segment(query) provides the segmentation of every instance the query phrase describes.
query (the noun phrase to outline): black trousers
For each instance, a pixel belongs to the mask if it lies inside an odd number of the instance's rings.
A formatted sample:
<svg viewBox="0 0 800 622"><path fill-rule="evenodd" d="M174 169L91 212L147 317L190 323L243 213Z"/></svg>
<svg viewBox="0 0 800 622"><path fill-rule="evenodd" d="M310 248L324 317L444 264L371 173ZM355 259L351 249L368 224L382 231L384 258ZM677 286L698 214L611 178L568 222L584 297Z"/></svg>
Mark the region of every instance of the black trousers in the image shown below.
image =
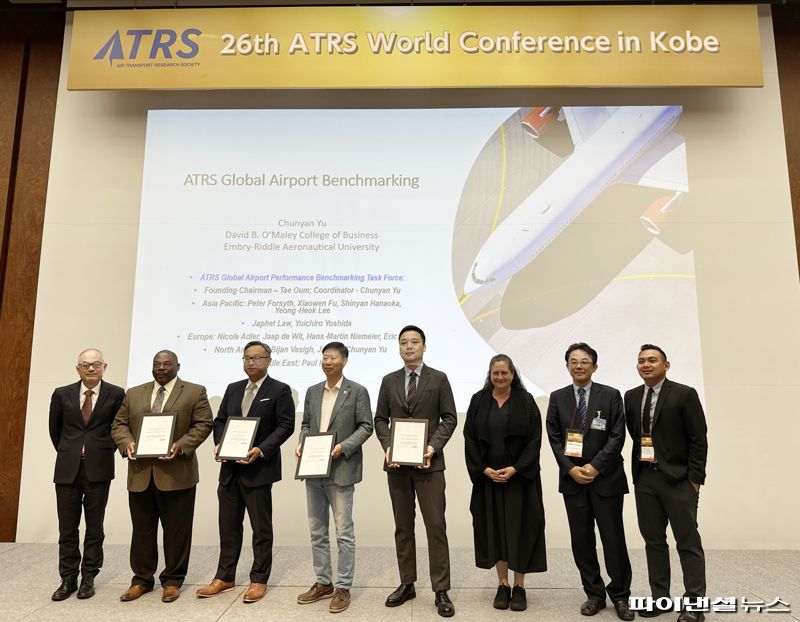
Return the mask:
<svg viewBox="0 0 800 622"><path fill-rule="evenodd" d="M563 495L569 523L573 557L580 574L583 588L588 598L605 601L606 591L612 602L629 601L632 572L625 539L623 519L623 510L624 494L605 497L597 494L591 485L586 485L576 494ZM595 522L599 531L603 549L605 567L610 579L608 585L604 586L597 555L595 531Z"/></svg>
<svg viewBox="0 0 800 622"><path fill-rule="evenodd" d="M429 550L429 571L433 591L450 590L450 576L449 547L446 533L445 510L445 480L443 471L429 471L408 467L401 467L388 472L388 484L395 522L395 542L401 583L412 583L417 580L416 563L415 523L416 509L415 495L418 501L425 525Z"/></svg>
<svg viewBox="0 0 800 622"><path fill-rule="evenodd" d="M273 538L271 485L246 487L235 475L228 485L218 484L220 552L216 577L221 580L235 582L237 566L243 542L243 523L245 510L247 510L252 530L253 563L250 572L250 582L267 584L271 571Z"/></svg>
<svg viewBox="0 0 800 622"><path fill-rule="evenodd" d="M59 533L59 574L64 579L77 577L79 570L83 577L95 577L103 565L104 517L109 494L110 481L91 482L86 478L85 464L82 459L75 480L70 484L55 484ZM82 558L79 546L79 530L82 510L85 522L84 550Z"/></svg>
<svg viewBox="0 0 800 622"><path fill-rule="evenodd" d="M159 577L162 586L170 585L179 587L183 584L188 568L191 546L196 486L174 491L163 491L158 489L151 477L149 487L143 492L129 492L129 505L132 523L132 532L130 554L131 567L134 573L131 583L152 587L158 562L157 540L159 520L163 531L163 538L165 566Z"/></svg>
<svg viewBox="0 0 800 622"><path fill-rule="evenodd" d="M667 524L671 526L683 573L685 596L697 597L706 595L705 559L697 524L697 515L699 496L688 479L675 483L669 481L662 471L652 470L646 466L641 469L635 488L635 494L639 529L644 539L650 586L653 598L670 597L670 563L666 532Z"/></svg>

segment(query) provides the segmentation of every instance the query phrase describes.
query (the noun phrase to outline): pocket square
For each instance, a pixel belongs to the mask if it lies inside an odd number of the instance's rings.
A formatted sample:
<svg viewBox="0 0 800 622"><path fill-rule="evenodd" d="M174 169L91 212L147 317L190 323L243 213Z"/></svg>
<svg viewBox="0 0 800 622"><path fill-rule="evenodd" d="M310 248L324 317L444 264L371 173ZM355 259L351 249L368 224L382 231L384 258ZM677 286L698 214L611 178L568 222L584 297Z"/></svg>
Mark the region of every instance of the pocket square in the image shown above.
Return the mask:
<svg viewBox="0 0 800 622"><path fill-rule="evenodd" d="M262 402L269 401L270 398L264 398L258 401Z"/></svg>

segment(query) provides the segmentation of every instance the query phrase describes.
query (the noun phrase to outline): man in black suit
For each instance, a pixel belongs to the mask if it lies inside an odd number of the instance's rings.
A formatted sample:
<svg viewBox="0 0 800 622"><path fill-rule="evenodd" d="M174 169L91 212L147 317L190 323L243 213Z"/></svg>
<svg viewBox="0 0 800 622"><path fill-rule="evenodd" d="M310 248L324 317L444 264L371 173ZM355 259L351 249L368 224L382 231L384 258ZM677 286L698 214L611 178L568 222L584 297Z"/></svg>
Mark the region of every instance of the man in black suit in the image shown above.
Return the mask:
<svg viewBox="0 0 800 622"><path fill-rule="evenodd" d="M563 494L570 530L573 555L587 598L579 610L583 616L593 616L606 606L605 597L607 592L619 618L627 621L635 619L628 603L632 573L625 538L622 512L624 497L628 490L621 452L625 438L625 422L621 396L618 390L592 381L592 377L597 368L597 352L585 342L570 345L565 354L566 367L574 383L551 393L546 420L548 437L560 470L559 492ZM604 587L596 551L595 522L600 533L606 568L611 581Z"/></svg>
<svg viewBox="0 0 800 622"><path fill-rule="evenodd" d="M639 528L645 542L649 581L653 600L670 596L670 564L666 533L667 523L671 525L683 573L685 597L693 599L705 596L706 590L704 553L697 525L697 515L700 485L704 484L707 453L707 430L704 412L697 393L694 388L667 380L666 375L670 365L664 352L658 345L646 344L641 347L637 362L637 370L645 384L625 393L625 411L628 429L633 440L632 465ZM679 622L702 622L704 613L684 608L678 618ZM655 607L639 612L644 618L659 615L662 611Z"/></svg>
<svg viewBox="0 0 800 622"><path fill-rule="evenodd" d="M281 479L281 464L280 447L292 434L294 429L295 407L289 386L268 376L267 371L271 361L271 348L260 341L251 341L244 347L243 366L248 379L232 383L227 387L214 423L213 431L216 455L229 417L247 416L260 418L253 445L246 459L237 461L225 460L221 463L218 488L220 549L218 566L213 582L197 591L197 596L207 598L234 589L237 566L242 546L244 513L246 509L252 529L253 562L250 573L250 584L243 596L244 603L256 602L265 595L271 570L273 537L271 488L273 483Z"/></svg>
<svg viewBox="0 0 800 622"><path fill-rule="evenodd" d="M103 564L104 517L111 481L114 477L114 445L110 432L114 417L124 398L124 389L101 380L107 367L101 352L95 349L87 349L79 354L76 366L80 381L54 390L51 400L49 414L49 432L54 447L57 451L54 476L59 524L59 571L62 583L52 596L53 601L64 600L77 590L77 597L83 599L95 595L94 580ZM84 552L82 559L79 547L79 525L83 506L85 523ZM76 585L80 566L81 586Z"/></svg>
<svg viewBox="0 0 800 622"><path fill-rule="evenodd" d="M419 503L425 524L429 548L430 577L438 614L444 617L452 617L455 611L447 592L450 588L449 550L445 523L445 488L443 448L452 436L457 424L456 410L452 391L446 374L422 364L425 347L425 334L420 328L410 325L401 329L399 336L399 348L404 367L385 376L380 387L374 422L376 434L385 452L385 464L395 523L395 538L401 584L386 600L386 607L396 607L416 596L414 585L416 578L416 550L414 524L416 510L415 495ZM428 419L428 436L424 464L420 467L401 466L392 463L390 454L391 422L398 418Z"/></svg>

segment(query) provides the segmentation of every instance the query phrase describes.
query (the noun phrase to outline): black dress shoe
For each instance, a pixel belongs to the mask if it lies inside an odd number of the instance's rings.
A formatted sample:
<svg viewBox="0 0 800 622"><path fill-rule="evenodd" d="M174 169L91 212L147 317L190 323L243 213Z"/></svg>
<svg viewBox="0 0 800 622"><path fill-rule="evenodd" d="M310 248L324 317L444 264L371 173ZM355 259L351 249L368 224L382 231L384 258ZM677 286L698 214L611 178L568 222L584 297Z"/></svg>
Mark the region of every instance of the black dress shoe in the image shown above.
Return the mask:
<svg viewBox="0 0 800 622"><path fill-rule="evenodd" d="M77 599L86 599L90 598L95 595L95 590L93 577L82 577L80 585L77 594Z"/></svg>
<svg viewBox="0 0 800 622"><path fill-rule="evenodd" d="M621 600L614 603L617 615L619 619L628 622L634 620L635 616L634 612L630 608L628 602L624 600Z"/></svg>
<svg viewBox="0 0 800 622"><path fill-rule="evenodd" d="M523 611L527 609L527 602L525 588L521 586L514 586L513 588L510 609L513 611Z"/></svg>
<svg viewBox="0 0 800 622"><path fill-rule="evenodd" d="M511 588L507 585L499 585L493 603L494 609L506 610L509 608L511 600Z"/></svg>
<svg viewBox="0 0 800 622"><path fill-rule="evenodd" d="M443 617L452 617L455 613L455 609L453 604L445 590L440 590L435 592L435 605L436 605L438 614Z"/></svg>
<svg viewBox="0 0 800 622"><path fill-rule="evenodd" d="M386 598L385 605L388 607L396 607L401 605L407 601L416 597L415 588L413 583L408 584L402 584Z"/></svg>
<svg viewBox="0 0 800 622"><path fill-rule="evenodd" d="M705 618L704 613L697 611L688 611L684 610L679 614L678 618L678 622L702 622Z"/></svg>
<svg viewBox="0 0 800 622"><path fill-rule="evenodd" d="M78 589L76 576L68 578L62 579L61 585L55 590L51 597L52 601L62 601L66 599Z"/></svg>
<svg viewBox="0 0 800 622"><path fill-rule="evenodd" d="M649 618L655 617L660 615L664 612L654 606L653 609L647 610L638 610L637 612L640 617Z"/></svg>
<svg viewBox="0 0 800 622"><path fill-rule="evenodd" d="M606 604L604 600L600 600L591 598L588 599L581 605L580 612L583 616L593 616L597 614L600 610L606 607Z"/></svg>

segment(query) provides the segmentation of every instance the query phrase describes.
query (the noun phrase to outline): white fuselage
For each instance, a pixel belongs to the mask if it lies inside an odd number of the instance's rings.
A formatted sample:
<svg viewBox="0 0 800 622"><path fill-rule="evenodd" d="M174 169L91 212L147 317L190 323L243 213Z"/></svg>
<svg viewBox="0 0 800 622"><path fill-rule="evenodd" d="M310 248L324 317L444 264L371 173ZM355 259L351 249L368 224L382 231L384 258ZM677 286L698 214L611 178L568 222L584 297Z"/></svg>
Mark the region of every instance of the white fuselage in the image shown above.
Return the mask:
<svg viewBox="0 0 800 622"><path fill-rule="evenodd" d="M679 106L656 107L620 107L584 142L577 145L573 153L516 209L491 234L480 250L465 281L464 293L469 294L490 285L504 281L526 266L540 253L607 187L615 182L623 172L673 128L683 109Z"/></svg>

